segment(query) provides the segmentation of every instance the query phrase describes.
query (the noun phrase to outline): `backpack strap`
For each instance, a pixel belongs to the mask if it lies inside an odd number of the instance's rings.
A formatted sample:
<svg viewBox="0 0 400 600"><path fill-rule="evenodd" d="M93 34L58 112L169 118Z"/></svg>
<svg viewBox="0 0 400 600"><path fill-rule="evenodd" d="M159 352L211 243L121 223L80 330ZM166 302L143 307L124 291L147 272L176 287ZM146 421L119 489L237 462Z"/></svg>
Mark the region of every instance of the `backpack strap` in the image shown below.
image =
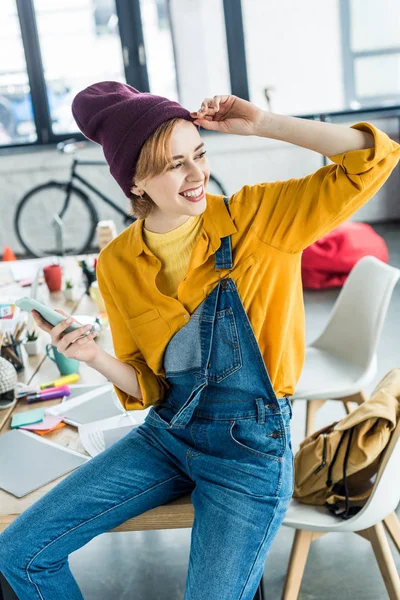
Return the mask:
<svg viewBox="0 0 400 600"><path fill-rule="evenodd" d="M325 484L329 487L332 487L332 471L341 446L346 434L348 433L348 440L343 463L343 479L345 503L345 510L340 514L341 518L346 520L354 516L355 512L358 512L359 508L355 510L349 506L349 494L347 480L347 470L349 454L354 431L354 426L349 429L344 431L342 435L328 470L328 478ZM326 505L330 511L337 515L337 505L330 505L326 503Z"/></svg>
<svg viewBox="0 0 400 600"><path fill-rule="evenodd" d="M343 464L343 478L345 494L345 512L340 516L344 519L349 519L352 515L349 514L349 495L347 481L347 470L348 460L350 449L351 444L354 431L354 426L349 431L349 437Z"/></svg>

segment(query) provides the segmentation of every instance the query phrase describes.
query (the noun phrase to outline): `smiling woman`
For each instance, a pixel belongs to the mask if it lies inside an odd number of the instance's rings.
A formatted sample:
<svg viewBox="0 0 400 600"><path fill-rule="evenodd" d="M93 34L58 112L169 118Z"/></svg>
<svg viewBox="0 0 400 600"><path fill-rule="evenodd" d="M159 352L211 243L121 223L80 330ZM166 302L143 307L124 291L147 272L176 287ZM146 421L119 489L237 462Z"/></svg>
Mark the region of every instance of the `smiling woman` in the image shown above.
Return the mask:
<svg viewBox="0 0 400 600"><path fill-rule="evenodd" d="M178 117L160 125L153 135L146 140L140 153L136 167L136 171L131 192L131 207L133 215L140 219L146 219L146 228L152 230L154 225L164 228L166 224L163 207L167 208L169 212L175 212L174 205L181 217L181 222L177 222L177 227L189 216L200 214L205 208L205 191L209 177L209 168L204 147L196 126ZM183 214L182 210L185 205L178 196L185 197L187 214ZM190 206L197 203L196 207Z"/></svg>
<svg viewBox="0 0 400 600"><path fill-rule="evenodd" d="M104 351L90 338L83 341L76 332L64 334L63 324L47 330L53 343L65 356L83 361L111 381L124 408L135 410L151 407L143 423L99 456L82 466L11 524L0 537L0 569L21 597L65 598L79 600L83 597L68 567L68 555L95 537L148 510L191 492L195 515L184 600L233 600L253 598L262 576L266 557L287 509L293 490L293 455L290 435L291 399L304 364L304 318L300 268L303 250L349 217L375 194L399 161L400 147L369 123L360 123L350 128L267 113L237 96L216 96L204 99L200 110L193 114L174 101L139 91L124 84L108 81L91 85L76 96L73 103L74 118L85 135L102 146L110 171L128 198L142 197L142 216L102 249L95 270L110 324L115 356ZM303 178L247 185L228 198L205 192L210 175L204 148L197 126L218 132L278 139L328 155L333 163Z"/></svg>

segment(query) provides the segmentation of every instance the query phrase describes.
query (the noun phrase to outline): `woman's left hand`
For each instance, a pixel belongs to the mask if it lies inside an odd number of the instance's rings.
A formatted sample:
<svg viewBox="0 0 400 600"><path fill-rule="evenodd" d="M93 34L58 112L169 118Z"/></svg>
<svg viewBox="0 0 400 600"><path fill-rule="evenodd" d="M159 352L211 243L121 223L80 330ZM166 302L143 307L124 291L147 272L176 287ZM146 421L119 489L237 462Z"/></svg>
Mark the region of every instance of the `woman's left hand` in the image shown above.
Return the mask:
<svg viewBox="0 0 400 600"><path fill-rule="evenodd" d="M256 135L257 128L265 113L255 105L238 97L231 95L218 95L211 98L205 98L202 103L201 108L198 112L190 112L191 116L195 118L194 124L199 125L207 130L219 131L225 133L240 135Z"/></svg>

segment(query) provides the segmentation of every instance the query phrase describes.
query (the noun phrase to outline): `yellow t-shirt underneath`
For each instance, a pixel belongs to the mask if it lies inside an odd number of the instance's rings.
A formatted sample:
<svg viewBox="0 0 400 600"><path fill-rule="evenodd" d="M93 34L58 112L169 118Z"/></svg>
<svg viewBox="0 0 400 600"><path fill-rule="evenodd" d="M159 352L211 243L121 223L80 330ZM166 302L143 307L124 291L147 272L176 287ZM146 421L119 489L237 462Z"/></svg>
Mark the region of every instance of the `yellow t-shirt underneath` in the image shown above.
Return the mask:
<svg viewBox="0 0 400 600"><path fill-rule="evenodd" d="M157 286L162 293L177 299L177 291L179 284L186 274L193 248L194 248L202 229L202 214L195 217L191 217L183 224L174 230L164 233L157 233L146 230L143 226L143 238L145 243L157 258L161 261L162 265L161 269L157 276L156 280Z"/></svg>

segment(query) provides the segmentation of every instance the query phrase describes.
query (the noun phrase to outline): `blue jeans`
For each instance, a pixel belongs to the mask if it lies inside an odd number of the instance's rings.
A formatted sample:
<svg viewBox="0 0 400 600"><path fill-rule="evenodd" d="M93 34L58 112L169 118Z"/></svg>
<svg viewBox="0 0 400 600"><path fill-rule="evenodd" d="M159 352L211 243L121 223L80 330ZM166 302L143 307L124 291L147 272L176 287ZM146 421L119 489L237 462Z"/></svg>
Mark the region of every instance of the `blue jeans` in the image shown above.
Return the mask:
<svg viewBox="0 0 400 600"><path fill-rule="evenodd" d="M197 407L194 420L187 428L173 428L165 427L179 408L169 403L151 409L144 423L108 449L77 469L15 520L0 536L0 570L21 600L77 600L83 597L69 567L67 555L83 546L96 536L117 526L126 520L187 493L191 492L195 512L185 596L185 600L252 600L262 575L265 558L284 515L293 490L293 458L290 440L291 403L285 398L274 405L251 401L210 401Z"/></svg>

